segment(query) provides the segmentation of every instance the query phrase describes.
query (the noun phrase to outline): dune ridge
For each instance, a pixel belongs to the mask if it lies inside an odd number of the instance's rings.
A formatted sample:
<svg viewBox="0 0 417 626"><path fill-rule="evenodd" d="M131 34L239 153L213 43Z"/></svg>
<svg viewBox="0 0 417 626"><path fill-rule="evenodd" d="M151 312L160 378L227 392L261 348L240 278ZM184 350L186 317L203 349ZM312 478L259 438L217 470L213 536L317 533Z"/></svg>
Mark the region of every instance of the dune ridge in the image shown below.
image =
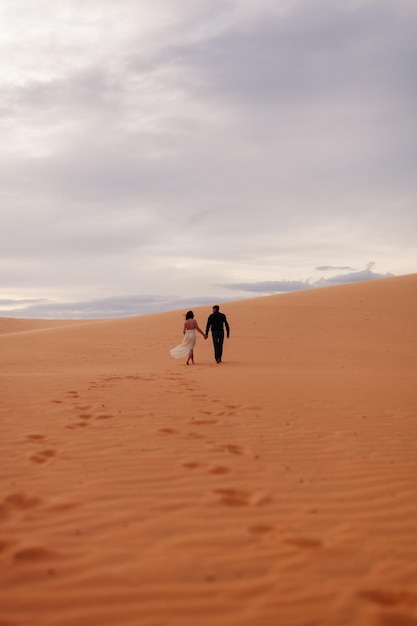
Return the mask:
<svg viewBox="0 0 417 626"><path fill-rule="evenodd" d="M260 626L417 626L417 422L416 418L417 346L417 274L223 304L231 326L231 339L225 342L224 364L215 364L211 340L197 339L194 367L172 359L168 350L181 340L184 310L121 319L56 321L0 319L1 406L0 437L0 626ZM202 329L210 311L208 306L193 309Z"/></svg>

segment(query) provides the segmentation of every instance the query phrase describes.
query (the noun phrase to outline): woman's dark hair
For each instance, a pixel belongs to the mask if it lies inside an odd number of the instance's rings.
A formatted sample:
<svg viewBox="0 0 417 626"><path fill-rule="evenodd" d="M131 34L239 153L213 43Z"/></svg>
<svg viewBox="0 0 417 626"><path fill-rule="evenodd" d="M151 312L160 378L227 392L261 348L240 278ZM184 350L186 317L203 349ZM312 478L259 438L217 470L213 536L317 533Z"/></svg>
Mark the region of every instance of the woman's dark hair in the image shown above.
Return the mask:
<svg viewBox="0 0 417 626"><path fill-rule="evenodd" d="M186 320L191 319L195 318L194 317L193 311L188 311L186 314Z"/></svg>

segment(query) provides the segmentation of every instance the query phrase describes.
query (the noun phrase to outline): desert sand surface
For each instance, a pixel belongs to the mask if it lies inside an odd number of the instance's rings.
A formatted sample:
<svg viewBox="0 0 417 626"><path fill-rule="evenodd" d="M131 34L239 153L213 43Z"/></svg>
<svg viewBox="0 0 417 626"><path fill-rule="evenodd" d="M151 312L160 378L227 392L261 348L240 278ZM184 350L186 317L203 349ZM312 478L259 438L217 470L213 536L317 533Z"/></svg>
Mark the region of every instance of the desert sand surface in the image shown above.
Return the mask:
<svg viewBox="0 0 417 626"><path fill-rule="evenodd" d="M214 363L212 342L197 335L194 366L171 358L168 351L182 340L183 311L99 321L0 320L1 417L0 422L0 626L417 626L417 274L220 304L231 325L231 338L225 341L223 364ZM211 307L193 309L203 331Z"/></svg>

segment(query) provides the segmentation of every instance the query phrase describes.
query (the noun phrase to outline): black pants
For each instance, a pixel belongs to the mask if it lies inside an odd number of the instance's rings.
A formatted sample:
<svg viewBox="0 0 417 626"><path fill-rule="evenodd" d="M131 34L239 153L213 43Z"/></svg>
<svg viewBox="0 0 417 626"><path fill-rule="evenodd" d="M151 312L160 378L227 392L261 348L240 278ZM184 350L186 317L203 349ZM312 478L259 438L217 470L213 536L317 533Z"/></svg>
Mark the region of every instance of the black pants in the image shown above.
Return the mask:
<svg viewBox="0 0 417 626"><path fill-rule="evenodd" d="M223 347L224 337L224 331L212 331L212 337L213 341L214 351L215 361L220 362L222 358Z"/></svg>

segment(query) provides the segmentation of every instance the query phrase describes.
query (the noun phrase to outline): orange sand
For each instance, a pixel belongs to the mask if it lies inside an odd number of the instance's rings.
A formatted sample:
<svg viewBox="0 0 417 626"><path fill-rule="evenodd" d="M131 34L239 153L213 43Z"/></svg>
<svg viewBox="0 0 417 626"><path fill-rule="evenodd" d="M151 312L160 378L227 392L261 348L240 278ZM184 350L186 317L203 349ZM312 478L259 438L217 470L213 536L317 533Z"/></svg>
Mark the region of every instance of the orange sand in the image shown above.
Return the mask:
<svg viewBox="0 0 417 626"><path fill-rule="evenodd" d="M183 310L117 320L60 322L0 319L1 407L0 446L0 626L417 626L417 366L417 275L412 275L230 303L221 307L231 323L231 339L225 341L224 364L214 363L211 339L197 338L194 367L171 358L168 350L182 340ZM194 309L203 329L211 307Z"/></svg>

